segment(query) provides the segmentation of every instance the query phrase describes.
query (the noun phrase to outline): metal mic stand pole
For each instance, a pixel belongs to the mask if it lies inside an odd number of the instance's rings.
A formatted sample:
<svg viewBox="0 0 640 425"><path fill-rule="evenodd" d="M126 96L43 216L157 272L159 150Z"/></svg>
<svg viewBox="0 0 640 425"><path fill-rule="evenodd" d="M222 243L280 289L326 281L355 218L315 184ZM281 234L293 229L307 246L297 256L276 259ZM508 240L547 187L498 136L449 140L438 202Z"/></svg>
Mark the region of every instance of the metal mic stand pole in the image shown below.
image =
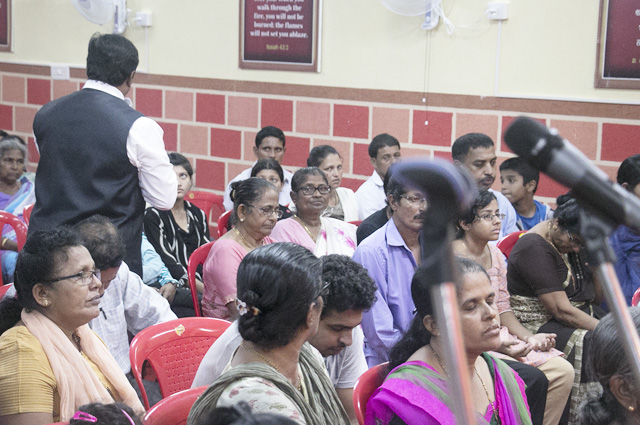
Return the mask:
<svg viewBox="0 0 640 425"><path fill-rule="evenodd" d="M610 224L598 217L581 212L581 229L590 263L594 269L596 276L600 282L606 297L609 309L614 316L627 358L637 383L640 383L640 339L630 314L616 274L612 264L615 260L615 256L608 241L608 237L613 229Z"/></svg>
<svg viewBox="0 0 640 425"><path fill-rule="evenodd" d="M435 315L436 323L441 332L445 358L446 371L449 383L450 395L453 402L451 407L459 425L476 425L477 423L473 400L471 393L471 378L469 374L467 358L461 329L456 287L454 283L456 267L454 263L451 245L453 231L450 228L444 241L440 241L438 252L427 253L423 250L423 262L428 260L429 264L421 264L421 268L427 269L432 277L431 294ZM426 242L423 234L421 238L425 245L433 245L433 240Z"/></svg>

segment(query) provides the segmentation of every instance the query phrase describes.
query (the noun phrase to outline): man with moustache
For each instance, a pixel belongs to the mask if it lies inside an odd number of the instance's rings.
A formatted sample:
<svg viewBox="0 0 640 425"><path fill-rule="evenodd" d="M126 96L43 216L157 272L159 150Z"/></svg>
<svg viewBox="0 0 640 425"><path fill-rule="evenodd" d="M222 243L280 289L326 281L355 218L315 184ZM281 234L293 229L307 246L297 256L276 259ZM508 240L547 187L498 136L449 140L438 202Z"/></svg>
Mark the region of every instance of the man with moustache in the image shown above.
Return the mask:
<svg viewBox="0 0 640 425"><path fill-rule="evenodd" d="M500 191L496 191L491 188L496 178L497 158L493 141L489 136L479 133L469 133L458 138L452 145L452 157L455 164L460 167L465 167L472 175L476 179L479 189L488 189L494 194L497 200L500 213L507 215L502 223L499 239L511 233L518 231L516 211L508 200Z"/></svg>
<svg viewBox="0 0 640 425"><path fill-rule="evenodd" d="M414 305L411 294L411 283L415 270L419 264L421 256L418 238L423 225L422 216L427 207L425 195L402 184L392 175L389 180L387 190L388 205L394 213L385 225L363 240L354 253L353 259L366 268L377 286L375 304L363 317L362 327L365 337L365 355L369 367L388 361L388 352L409 328L413 315Z"/></svg>
<svg viewBox="0 0 640 425"><path fill-rule="evenodd" d="M359 325L362 320L363 312L371 307L375 300L375 284L364 268L346 256L333 254L321 257L323 266L322 277L325 287L321 293L324 302L318 332L309 341L322 355L330 377L338 395L353 424L357 424L353 402L353 388L358 377L368 369L362 348L363 344L363 335ZM233 354L242 341L236 321L216 340L203 359L193 382L192 388L204 385L210 385L223 371L232 358Z"/></svg>

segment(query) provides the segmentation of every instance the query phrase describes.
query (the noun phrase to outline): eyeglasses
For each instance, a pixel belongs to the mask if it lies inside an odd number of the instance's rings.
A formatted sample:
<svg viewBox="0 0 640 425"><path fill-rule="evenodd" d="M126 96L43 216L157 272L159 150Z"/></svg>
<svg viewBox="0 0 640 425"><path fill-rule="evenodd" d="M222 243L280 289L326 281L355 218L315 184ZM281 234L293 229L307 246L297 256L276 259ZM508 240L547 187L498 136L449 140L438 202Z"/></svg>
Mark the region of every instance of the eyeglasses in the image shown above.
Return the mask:
<svg viewBox="0 0 640 425"><path fill-rule="evenodd" d="M331 190L331 186L327 185L320 185L316 187L311 185L307 185L299 189L298 191L301 191L305 196L309 196L313 195L316 191L317 190L321 195L325 195L329 193Z"/></svg>
<svg viewBox="0 0 640 425"><path fill-rule="evenodd" d="M424 204L425 205L427 204L427 200L425 197L421 197L413 195L401 195L400 198L406 199L408 202L414 205L420 205Z"/></svg>
<svg viewBox="0 0 640 425"><path fill-rule="evenodd" d="M481 216L477 216L479 217L477 218L486 221L491 222L495 219L493 218L497 218L502 221L503 220L504 220L506 216L507 215L502 213L498 213L496 214L485 214Z"/></svg>
<svg viewBox="0 0 640 425"><path fill-rule="evenodd" d="M250 205L247 207L254 208L260 211L262 215L266 216L270 216L274 214L275 214L278 219L282 217L282 212L277 206L276 208L270 207L257 207Z"/></svg>
<svg viewBox="0 0 640 425"><path fill-rule="evenodd" d="M75 274L54 279L45 281L42 283L54 283L65 280L70 279L81 282L82 284L87 285L91 284L94 276L100 281L100 271L95 269L88 271L83 271Z"/></svg>
<svg viewBox="0 0 640 425"><path fill-rule="evenodd" d="M329 282L324 282L324 283L318 294L315 298L316 299L319 297L323 297L323 298L327 296L329 292L329 288L330 284Z"/></svg>

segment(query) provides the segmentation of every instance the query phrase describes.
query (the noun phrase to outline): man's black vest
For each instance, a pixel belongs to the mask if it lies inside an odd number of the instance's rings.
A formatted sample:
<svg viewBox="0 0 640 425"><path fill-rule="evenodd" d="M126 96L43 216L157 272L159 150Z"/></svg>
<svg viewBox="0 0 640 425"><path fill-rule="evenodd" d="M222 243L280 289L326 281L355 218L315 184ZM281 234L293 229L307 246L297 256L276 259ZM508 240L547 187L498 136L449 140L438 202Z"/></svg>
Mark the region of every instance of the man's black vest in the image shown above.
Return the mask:
<svg viewBox="0 0 640 425"><path fill-rule="evenodd" d="M35 186L36 201L29 224L29 235L34 231L64 224L74 224L95 214L107 216L119 230L125 241L127 248L125 260L131 270L142 275L140 247L145 203L139 186L138 171L129 161L126 149L127 137L132 124L143 115L127 105L124 101L101 91L90 89L84 89L48 103L35 116L33 127L40 154Z"/></svg>

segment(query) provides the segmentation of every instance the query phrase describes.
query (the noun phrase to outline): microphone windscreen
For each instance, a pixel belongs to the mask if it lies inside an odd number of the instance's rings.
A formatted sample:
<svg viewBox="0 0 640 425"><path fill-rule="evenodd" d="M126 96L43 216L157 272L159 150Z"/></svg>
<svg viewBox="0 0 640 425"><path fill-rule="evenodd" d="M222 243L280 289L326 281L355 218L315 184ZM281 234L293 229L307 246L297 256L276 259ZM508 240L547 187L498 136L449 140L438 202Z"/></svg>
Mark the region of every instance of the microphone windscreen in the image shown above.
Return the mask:
<svg viewBox="0 0 640 425"><path fill-rule="evenodd" d="M552 150L563 147L563 141L557 134L553 134L548 128L536 120L526 117L518 117L509 125L504 135L504 140L511 150L541 171L545 171L551 160Z"/></svg>

